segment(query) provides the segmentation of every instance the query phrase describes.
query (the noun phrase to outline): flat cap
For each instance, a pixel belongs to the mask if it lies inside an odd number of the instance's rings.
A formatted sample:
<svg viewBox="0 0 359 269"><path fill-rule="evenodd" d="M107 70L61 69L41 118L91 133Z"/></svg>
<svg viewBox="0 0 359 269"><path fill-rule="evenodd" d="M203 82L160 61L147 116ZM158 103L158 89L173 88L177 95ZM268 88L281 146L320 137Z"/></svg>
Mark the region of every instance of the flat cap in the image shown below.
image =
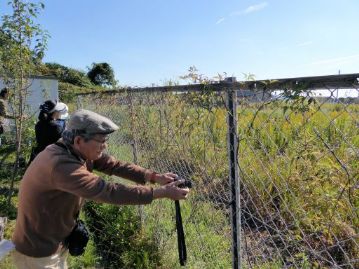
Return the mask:
<svg viewBox="0 0 359 269"><path fill-rule="evenodd" d="M67 126L67 130L74 131L82 132L88 134L109 134L117 130L119 127L109 119L101 115L91 111L82 109L73 113L71 116Z"/></svg>

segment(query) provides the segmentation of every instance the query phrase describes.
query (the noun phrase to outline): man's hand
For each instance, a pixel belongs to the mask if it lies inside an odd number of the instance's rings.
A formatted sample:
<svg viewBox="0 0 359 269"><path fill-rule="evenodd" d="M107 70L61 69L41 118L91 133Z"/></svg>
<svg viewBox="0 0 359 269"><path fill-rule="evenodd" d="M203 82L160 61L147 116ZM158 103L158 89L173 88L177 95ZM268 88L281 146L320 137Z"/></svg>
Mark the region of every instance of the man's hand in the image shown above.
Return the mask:
<svg viewBox="0 0 359 269"><path fill-rule="evenodd" d="M183 181L185 180L177 180L179 181L172 182L162 186L153 190L153 199L166 198L168 198L174 200L182 200L187 198L189 192L189 188L180 188L177 186L185 182Z"/></svg>
<svg viewBox="0 0 359 269"><path fill-rule="evenodd" d="M169 172L170 173L159 174L155 173L151 175L150 182L153 183L157 183L161 185L165 185L169 183L174 182L177 175Z"/></svg>

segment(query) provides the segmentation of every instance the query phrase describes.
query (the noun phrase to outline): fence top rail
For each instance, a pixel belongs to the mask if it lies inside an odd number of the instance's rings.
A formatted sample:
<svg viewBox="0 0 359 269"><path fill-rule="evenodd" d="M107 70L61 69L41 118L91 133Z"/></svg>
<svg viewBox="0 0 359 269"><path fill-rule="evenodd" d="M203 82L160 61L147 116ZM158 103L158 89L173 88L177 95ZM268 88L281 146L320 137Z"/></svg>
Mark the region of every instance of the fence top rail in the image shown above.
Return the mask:
<svg viewBox="0 0 359 269"><path fill-rule="evenodd" d="M224 81L201 84L176 85L168 86L140 87L125 87L107 91L81 93L77 95L105 94L114 94L124 92L182 92L205 91L227 91L228 89L245 90L251 90L255 91L260 90L270 91L296 87L304 90L319 89L359 89L359 73L353 73L351 74L346 74L322 76L302 77L275 79L244 81L235 81L235 78L230 81L224 80Z"/></svg>

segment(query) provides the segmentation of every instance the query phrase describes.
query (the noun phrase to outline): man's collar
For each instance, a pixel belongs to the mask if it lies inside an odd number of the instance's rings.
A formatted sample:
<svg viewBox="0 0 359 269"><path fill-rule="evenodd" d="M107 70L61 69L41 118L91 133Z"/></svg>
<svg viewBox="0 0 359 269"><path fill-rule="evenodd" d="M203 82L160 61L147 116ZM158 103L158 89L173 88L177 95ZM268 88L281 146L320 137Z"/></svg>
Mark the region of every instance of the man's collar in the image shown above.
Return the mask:
<svg viewBox="0 0 359 269"><path fill-rule="evenodd" d="M82 162L86 162L86 159L82 157L81 153L78 151L70 144L65 143L62 138L60 139L59 139L57 143L59 143L63 145L71 155L72 155Z"/></svg>

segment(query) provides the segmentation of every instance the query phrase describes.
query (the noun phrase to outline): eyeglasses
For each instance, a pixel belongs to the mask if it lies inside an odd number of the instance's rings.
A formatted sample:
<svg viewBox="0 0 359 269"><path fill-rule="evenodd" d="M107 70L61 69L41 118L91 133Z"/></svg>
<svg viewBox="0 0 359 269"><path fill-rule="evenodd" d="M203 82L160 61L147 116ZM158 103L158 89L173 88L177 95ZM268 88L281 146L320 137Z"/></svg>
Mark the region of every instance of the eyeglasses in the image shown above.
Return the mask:
<svg viewBox="0 0 359 269"><path fill-rule="evenodd" d="M105 139L101 140L94 138L89 139L92 140L93 140L101 144L104 144L108 142L109 138L110 137L105 137Z"/></svg>

